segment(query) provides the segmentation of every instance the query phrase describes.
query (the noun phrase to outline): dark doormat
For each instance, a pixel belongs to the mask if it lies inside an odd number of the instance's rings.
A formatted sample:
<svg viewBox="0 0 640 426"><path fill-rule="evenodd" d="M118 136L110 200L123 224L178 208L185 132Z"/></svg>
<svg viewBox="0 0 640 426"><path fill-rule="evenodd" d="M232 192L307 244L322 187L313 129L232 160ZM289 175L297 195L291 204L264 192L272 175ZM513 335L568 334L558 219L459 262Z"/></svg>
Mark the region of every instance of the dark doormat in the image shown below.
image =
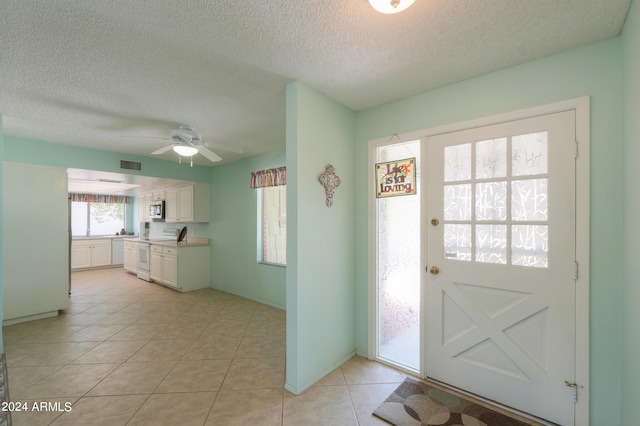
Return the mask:
<svg viewBox="0 0 640 426"><path fill-rule="evenodd" d="M421 425L435 426L456 425L483 426L530 426L525 423L440 389L407 377L402 384L374 411L374 415L396 426Z"/></svg>

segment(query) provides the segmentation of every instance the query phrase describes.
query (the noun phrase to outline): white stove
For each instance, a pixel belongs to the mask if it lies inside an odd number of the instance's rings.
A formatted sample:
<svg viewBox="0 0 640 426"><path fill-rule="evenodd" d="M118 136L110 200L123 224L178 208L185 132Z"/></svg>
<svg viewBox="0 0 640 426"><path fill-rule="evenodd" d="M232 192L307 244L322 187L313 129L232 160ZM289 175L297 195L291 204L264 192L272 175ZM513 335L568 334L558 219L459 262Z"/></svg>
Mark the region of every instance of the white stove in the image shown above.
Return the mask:
<svg viewBox="0 0 640 426"><path fill-rule="evenodd" d="M138 254L137 277L146 281L151 281L150 274L150 243L156 241L176 241L179 234L180 230L176 229L164 229L161 234L152 234L145 237L141 237L138 242Z"/></svg>

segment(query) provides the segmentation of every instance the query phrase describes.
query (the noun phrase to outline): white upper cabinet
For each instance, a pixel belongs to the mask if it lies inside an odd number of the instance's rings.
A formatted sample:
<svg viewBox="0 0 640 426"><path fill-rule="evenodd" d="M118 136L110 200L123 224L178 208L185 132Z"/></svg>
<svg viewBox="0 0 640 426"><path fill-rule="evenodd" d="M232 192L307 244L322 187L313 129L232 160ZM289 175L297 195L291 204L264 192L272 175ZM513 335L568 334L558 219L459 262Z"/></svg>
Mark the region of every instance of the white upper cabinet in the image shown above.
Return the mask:
<svg viewBox="0 0 640 426"><path fill-rule="evenodd" d="M173 223L192 222L206 223L209 222L210 207L210 185L206 183L195 182L175 187L167 188L163 190L157 190L147 194L140 194L138 197L138 217L140 221L150 221L148 206L152 201L165 200L165 222Z"/></svg>
<svg viewBox="0 0 640 426"><path fill-rule="evenodd" d="M173 188L167 189L165 193L165 222L199 222L201 223L209 222L210 202L210 198L209 185L205 183L196 183Z"/></svg>
<svg viewBox="0 0 640 426"><path fill-rule="evenodd" d="M153 199L153 193L147 193L145 194L139 194L137 198L138 200L138 221L150 221L149 212L149 206Z"/></svg>

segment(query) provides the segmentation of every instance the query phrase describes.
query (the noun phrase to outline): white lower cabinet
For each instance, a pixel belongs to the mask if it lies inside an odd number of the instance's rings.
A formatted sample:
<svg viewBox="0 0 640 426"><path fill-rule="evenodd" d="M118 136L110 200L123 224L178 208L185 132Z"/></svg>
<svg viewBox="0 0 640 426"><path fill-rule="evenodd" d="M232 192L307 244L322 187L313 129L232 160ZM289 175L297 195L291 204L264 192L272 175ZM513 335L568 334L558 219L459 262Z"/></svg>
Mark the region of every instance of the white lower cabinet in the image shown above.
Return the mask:
<svg viewBox="0 0 640 426"><path fill-rule="evenodd" d="M164 247L160 245L153 245L152 243L150 250L150 278L155 282L172 286L173 287L177 287L177 273L173 274L173 270L178 270L173 265L177 263L177 249L173 248Z"/></svg>
<svg viewBox="0 0 640 426"><path fill-rule="evenodd" d="M124 240L124 269L129 272L136 274L137 272L137 242L133 241L128 241Z"/></svg>
<svg viewBox="0 0 640 426"><path fill-rule="evenodd" d="M73 240L71 250L71 269L81 269L107 266L111 266L111 256L112 252L111 245L111 239L91 239Z"/></svg>
<svg viewBox="0 0 640 426"><path fill-rule="evenodd" d="M186 246L170 247L159 244L151 244L150 249L150 276L153 281L181 291L189 291L209 287L209 246Z"/></svg>

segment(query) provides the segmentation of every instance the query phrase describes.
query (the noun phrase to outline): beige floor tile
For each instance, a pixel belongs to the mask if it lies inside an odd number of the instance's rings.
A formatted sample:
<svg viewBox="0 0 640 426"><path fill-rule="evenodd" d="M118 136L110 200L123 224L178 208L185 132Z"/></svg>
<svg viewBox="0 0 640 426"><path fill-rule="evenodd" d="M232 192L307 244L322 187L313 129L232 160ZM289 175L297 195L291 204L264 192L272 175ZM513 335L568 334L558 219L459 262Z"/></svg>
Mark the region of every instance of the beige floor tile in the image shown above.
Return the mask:
<svg viewBox="0 0 640 426"><path fill-rule="evenodd" d="M67 307L62 311L67 314L76 313L80 313L85 311L93 307L97 306L97 304L93 303L74 303L70 302Z"/></svg>
<svg viewBox="0 0 640 426"><path fill-rule="evenodd" d="M227 320L242 321L251 319L256 307L255 304L251 305L243 305L245 304L237 305L233 305L227 304L218 315L215 319Z"/></svg>
<svg viewBox="0 0 640 426"><path fill-rule="evenodd" d="M128 306L134 302L124 301L124 297L118 299L118 301L109 302L105 302L94 306L87 309L82 312L88 314L105 314L109 315L120 311Z"/></svg>
<svg viewBox="0 0 640 426"><path fill-rule="evenodd" d="M14 400L18 398L23 399L51 398L83 396L119 365L115 364L93 364L91 365L66 365L20 394L11 396Z"/></svg>
<svg viewBox="0 0 640 426"><path fill-rule="evenodd" d="M9 345L5 343L5 353L7 365L10 366L14 365L20 361L28 356L32 355L42 350L42 344L13 344Z"/></svg>
<svg viewBox="0 0 640 426"><path fill-rule="evenodd" d="M2 339L8 344L43 343L55 343L68 342L72 341L71 336L85 327L86 326L58 326L58 327L45 330L44 329L38 330L38 332L31 334L16 336L10 336Z"/></svg>
<svg viewBox="0 0 640 426"><path fill-rule="evenodd" d="M267 388L282 388L284 384L285 363L283 358L263 358L241 359L233 359L233 361L221 389L224 390L237 390Z"/></svg>
<svg viewBox="0 0 640 426"><path fill-rule="evenodd" d="M252 319L259 321L264 321L275 320L286 321L286 311L284 310L265 305L258 305L255 310Z"/></svg>
<svg viewBox="0 0 640 426"><path fill-rule="evenodd" d="M134 340L112 341L111 340L101 343L74 360L72 364L85 364L108 363L118 363L125 362L149 341L143 340Z"/></svg>
<svg viewBox="0 0 640 426"><path fill-rule="evenodd" d="M218 337L214 339L208 338L201 338L195 341L191 347L187 350L182 359L187 360L223 359L234 358L238 348L242 339L241 337Z"/></svg>
<svg viewBox="0 0 640 426"><path fill-rule="evenodd" d="M125 363L121 365L94 387L87 395L91 396L133 394L150 394L162 381L176 364L175 361L158 361L154 362L134 363Z"/></svg>
<svg viewBox="0 0 640 426"><path fill-rule="evenodd" d="M69 339L70 341L79 342L83 342L94 341L101 342L111 337L126 327L126 325L90 325L72 334Z"/></svg>
<svg viewBox="0 0 640 426"><path fill-rule="evenodd" d="M61 365L54 365L52 366L42 366L20 367L11 367L8 373L8 379L10 387L10 395L18 395L50 375L61 368Z"/></svg>
<svg viewBox="0 0 640 426"><path fill-rule="evenodd" d="M349 385L348 388L359 425L366 426L387 425L388 423L371 414L398 386L398 384L368 384L366 385Z"/></svg>
<svg viewBox="0 0 640 426"><path fill-rule="evenodd" d="M148 397L148 395L122 395L118 396L85 397L73 404L71 411L63 414L51 425L53 426L76 426L96 425L113 426L126 425L131 418L132 418Z"/></svg>
<svg viewBox="0 0 640 426"><path fill-rule="evenodd" d="M167 324L131 324L111 337L110 340L150 340L167 327Z"/></svg>
<svg viewBox="0 0 640 426"><path fill-rule="evenodd" d="M141 317L135 324L154 324L163 323L170 324L183 314L185 312L181 311L172 310L174 311L156 311L154 310Z"/></svg>
<svg viewBox="0 0 640 426"><path fill-rule="evenodd" d="M173 340L152 340L150 341L128 360L128 362L144 362L160 360L171 361L176 361L180 360L187 350L192 342L192 340L182 339L177 339Z"/></svg>
<svg viewBox="0 0 640 426"><path fill-rule="evenodd" d="M78 398L49 398L45 401L40 399L34 400L22 400L19 402L27 404L27 411L14 411L12 414L12 422L13 426L45 426L50 424L64 413L70 407L73 411L73 404ZM45 406L41 405L43 402L48 404Z"/></svg>
<svg viewBox="0 0 640 426"><path fill-rule="evenodd" d="M359 356L355 356L340 367L344 376L345 380L347 384L363 384L386 383L401 383L404 379L401 373L392 368L376 362L368 360Z"/></svg>
<svg viewBox="0 0 640 426"><path fill-rule="evenodd" d="M221 359L217 360L179 361L156 389L153 393L201 392L208 392L212 391L217 392L220 388L224 380L231 363L232 359Z"/></svg>
<svg viewBox="0 0 640 426"><path fill-rule="evenodd" d="M202 426L205 422L217 394L216 392L201 392L197 393L161 394L155 394L151 395L127 425L131 426L168 425L191 426Z"/></svg>
<svg viewBox="0 0 640 426"><path fill-rule="evenodd" d="M215 319L218 314L218 311L208 310L189 310L181 315L175 320L173 324L176 324L192 326L200 326L204 329Z"/></svg>
<svg viewBox="0 0 640 426"><path fill-rule="evenodd" d="M312 387L308 389L300 395L296 396L288 392L285 392L283 415L283 426L303 425L307 426L342 425L349 426L358 424L353 409L348 391L346 386L321 386L317 387Z"/></svg>
<svg viewBox="0 0 640 426"><path fill-rule="evenodd" d="M251 336L245 335L242 339L235 358L248 358L271 357L284 357L286 354L285 344L286 346L286 340L284 335L266 336Z"/></svg>
<svg viewBox="0 0 640 426"><path fill-rule="evenodd" d="M147 313L143 312L123 312L121 311L110 314L95 322L94 325L117 325L119 324L130 325L134 323Z"/></svg>
<svg viewBox="0 0 640 426"><path fill-rule="evenodd" d="M210 311L216 314L222 310L226 304L226 300L218 300L206 299L204 300L199 300L192 306L191 310L204 311Z"/></svg>
<svg viewBox="0 0 640 426"><path fill-rule="evenodd" d="M40 349L32 354L25 357L16 363L17 366L30 366L59 365L70 364L76 359L99 344L99 342L77 342L73 343L60 343L42 344Z"/></svg>
<svg viewBox="0 0 640 426"><path fill-rule="evenodd" d="M155 336L154 336L153 340L163 340L186 339L195 340L202 335L203 331L205 330L207 325L202 325L180 324L172 323Z"/></svg>
<svg viewBox="0 0 640 426"><path fill-rule="evenodd" d="M276 389L263 389L232 391L223 391L219 392L207 421L206 426L215 426L219 425L232 426L258 425L265 426L280 426L282 421L282 410L284 393L282 388Z"/></svg>
<svg viewBox="0 0 640 426"><path fill-rule="evenodd" d="M280 319L272 320L267 320L255 319L255 317L250 323L246 331L245 335L249 336L253 336L278 335L284 336L286 333L285 321Z"/></svg>
<svg viewBox="0 0 640 426"><path fill-rule="evenodd" d="M64 313L59 315L60 321L70 325L90 325L103 318L109 314L103 312L93 313L85 311L81 313Z"/></svg>
<svg viewBox="0 0 640 426"><path fill-rule="evenodd" d="M320 380L312 386L342 386L346 385L344 377L340 368L338 368L333 371Z"/></svg>
<svg viewBox="0 0 640 426"><path fill-rule="evenodd" d="M211 289L181 293L141 280L116 268L72 273L73 289L69 307L62 315L3 328L9 371L9 383L12 400L74 402L71 413L24 413L14 416L14 426L102 424L109 425L184 425L243 424L275 425L352 424L378 424L370 412L403 380L403 375L389 367L358 357L353 358L298 397L284 391L286 311ZM79 339L98 339L94 341L73 341Z"/></svg>
<svg viewBox="0 0 640 426"><path fill-rule="evenodd" d="M217 317L207 328L204 333L209 336L217 336L236 337L243 336L249 324L249 319L221 319Z"/></svg>

